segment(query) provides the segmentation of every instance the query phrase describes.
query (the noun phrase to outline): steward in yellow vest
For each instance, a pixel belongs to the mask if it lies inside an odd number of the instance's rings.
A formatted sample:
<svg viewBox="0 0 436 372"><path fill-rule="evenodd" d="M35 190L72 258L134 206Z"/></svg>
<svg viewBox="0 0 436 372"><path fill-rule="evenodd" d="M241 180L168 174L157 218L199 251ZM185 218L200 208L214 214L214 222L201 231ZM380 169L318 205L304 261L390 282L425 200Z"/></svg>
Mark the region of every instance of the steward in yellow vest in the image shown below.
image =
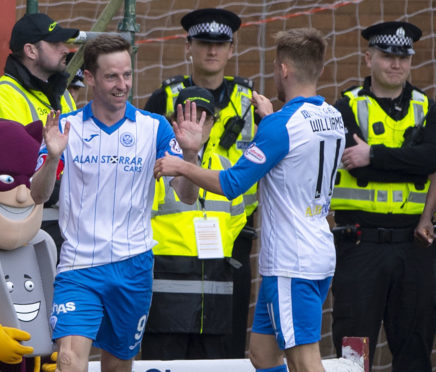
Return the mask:
<svg viewBox="0 0 436 372"><path fill-rule="evenodd" d="M254 137L256 130L254 108L251 104L253 81L238 77L225 76L223 81L217 91L212 91L219 113L217 120L212 129L209 140L206 145L205 150L206 153L216 153L227 157L233 165L237 161ZM191 76L185 75L186 76L179 75L164 81L161 88L154 92L145 106L145 110L164 115L168 115L174 112L174 104L180 91L186 87L195 86ZM257 183L244 194L244 203L247 216L251 215L257 206Z"/></svg>
<svg viewBox="0 0 436 372"><path fill-rule="evenodd" d="M224 338L232 331L233 265L232 253L234 241L246 222L243 200L241 195L230 201L225 197L200 189L197 201L191 206L180 201L168 178L161 178L156 183L152 215L153 239L159 243L152 249L155 257L153 288L153 299L142 344L142 358L147 360L154 359L200 359L210 357L225 358ZM208 90L198 87L190 87L181 91L176 102L184 105L187 100L197 103L198 116L205 110L207 114L203 127L203 145L207 142L214 125L215 111L212 94ZM220 155L202 151L199 155L199 163L204 168L216 170L231 168L230 160Z"/></svg>

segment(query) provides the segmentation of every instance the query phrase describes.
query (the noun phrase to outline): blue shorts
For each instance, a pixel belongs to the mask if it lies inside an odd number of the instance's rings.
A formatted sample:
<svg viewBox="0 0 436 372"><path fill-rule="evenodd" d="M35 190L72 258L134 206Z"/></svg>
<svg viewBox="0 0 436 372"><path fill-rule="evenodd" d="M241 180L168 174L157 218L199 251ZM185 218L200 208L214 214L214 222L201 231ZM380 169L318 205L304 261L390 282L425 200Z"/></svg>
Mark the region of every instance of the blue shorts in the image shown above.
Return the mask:
<svg viewBox="0 0 436 372"><path fill-rule="evenodd" d="M50 320L53 331L53 339L74 335L79 335L94 340L94 345L105 350L120 359L129 360L138 354L151 302L152 290L153 255L151 250L125 260L109 264L83 269L62 272L56 276L54 286L54 293L52 314Z"/></svg>
<svg viewBox="0 0 436 372"><path fill-rule="evenodd" d="M323 303L327 296L331 280L331 277L321 280L309 280L305 279L271 276L263 276L255 311L252 332L263 334L271 334L275 335L280 349L283 350L299 345L318 342L321 337L322 309Z"/></svg>

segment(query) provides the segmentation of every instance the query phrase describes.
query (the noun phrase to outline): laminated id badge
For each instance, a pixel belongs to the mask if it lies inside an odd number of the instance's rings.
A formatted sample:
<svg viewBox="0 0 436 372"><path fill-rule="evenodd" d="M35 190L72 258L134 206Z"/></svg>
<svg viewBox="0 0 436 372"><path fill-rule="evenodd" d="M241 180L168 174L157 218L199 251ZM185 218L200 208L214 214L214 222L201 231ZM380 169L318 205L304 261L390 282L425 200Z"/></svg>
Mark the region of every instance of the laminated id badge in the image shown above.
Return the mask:
<svg viewBox="0 0 436 372"><path fill-rule="evenodd" d="M196 217L194 219L194 223L197 247L198 254L198 258L203 259L220 258L224 257L222 244L218 218L210 217L212 218L206 218Z"/></svg>

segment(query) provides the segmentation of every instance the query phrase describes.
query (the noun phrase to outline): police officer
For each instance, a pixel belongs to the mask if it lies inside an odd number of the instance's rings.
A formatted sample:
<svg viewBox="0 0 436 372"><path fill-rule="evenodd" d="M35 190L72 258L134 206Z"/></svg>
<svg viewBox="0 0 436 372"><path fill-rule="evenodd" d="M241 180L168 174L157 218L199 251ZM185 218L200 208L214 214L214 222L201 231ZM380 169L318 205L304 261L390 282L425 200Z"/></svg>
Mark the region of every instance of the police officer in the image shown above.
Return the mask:
<svg viewBox="0 0 436 372"><path fill-rule="evenodd" d="M412 44L421 38L421 30L413 24L402 22L383 22L362 30L362 36L370 44L364 56L371 73L360 86L347 89L335 105L341 112L348 132L346 149L342 158L342 168L338 173L331 206L335 211L337 263L333 284L333 337L338 356L341 352L341 344L343 336L370 336L370 363L372 364L380 327L383 322L393 359L392 371L432 371L430 358L434 334L433 275L430 249L419 247L413 240L413 232L424 206L428 185L428 175L436 170L434 156L436 149L436 109L432 101L421 91L407 81L411 68L412 57L415 53Z"/></svg>
<svg viewBox="0 0 436 372"><path fill-rule="evenodd" d="M185 15L181 20L181 24L187 32L186 53L192 65L192 75L176 76L165 80L160 88L153 93L145 105L146 110L161 114L168 114L174 111L174 103L181 89L191 86L198 86L207 89L213 94L218 111L218 118L211 131L209 140L204 150L206 160L212 152L225 156L233 163L237 161L254 136L256 128L255 122L260 120L254 112L254 108L251 104L253 82L244 78L223 75L228 61L232 56L234 33L240 28L241 20L235 13L222 9L207 9L196 10ZM232 335L228 340L229 357L241 358L245 357L245 350L247 322L251 282L250 262L249 257L252 241L256 234L253 228L253 213L257 205L256 184L244 194L245 209L248 221L235 243L233 254L234 262L239 268L234 270L233 325Z"/></svg>

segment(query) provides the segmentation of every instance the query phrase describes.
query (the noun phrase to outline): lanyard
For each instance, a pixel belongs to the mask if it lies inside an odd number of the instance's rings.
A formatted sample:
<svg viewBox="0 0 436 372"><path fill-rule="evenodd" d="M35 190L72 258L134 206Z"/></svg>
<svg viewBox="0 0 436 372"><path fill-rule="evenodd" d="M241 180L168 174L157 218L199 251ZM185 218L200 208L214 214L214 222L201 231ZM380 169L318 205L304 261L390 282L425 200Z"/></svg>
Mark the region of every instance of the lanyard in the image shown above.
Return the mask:
<svg viewBox="0 0 436 372"><path fill-rule="evenodd" d="M198 199L199 202L202 210L204 219L207 219L206 209L205 208L205 204L207 192L207 190L203 189L203 197L199 196ZM211 167L211 157L209 157L208 168L209 170Z"/></svg>

